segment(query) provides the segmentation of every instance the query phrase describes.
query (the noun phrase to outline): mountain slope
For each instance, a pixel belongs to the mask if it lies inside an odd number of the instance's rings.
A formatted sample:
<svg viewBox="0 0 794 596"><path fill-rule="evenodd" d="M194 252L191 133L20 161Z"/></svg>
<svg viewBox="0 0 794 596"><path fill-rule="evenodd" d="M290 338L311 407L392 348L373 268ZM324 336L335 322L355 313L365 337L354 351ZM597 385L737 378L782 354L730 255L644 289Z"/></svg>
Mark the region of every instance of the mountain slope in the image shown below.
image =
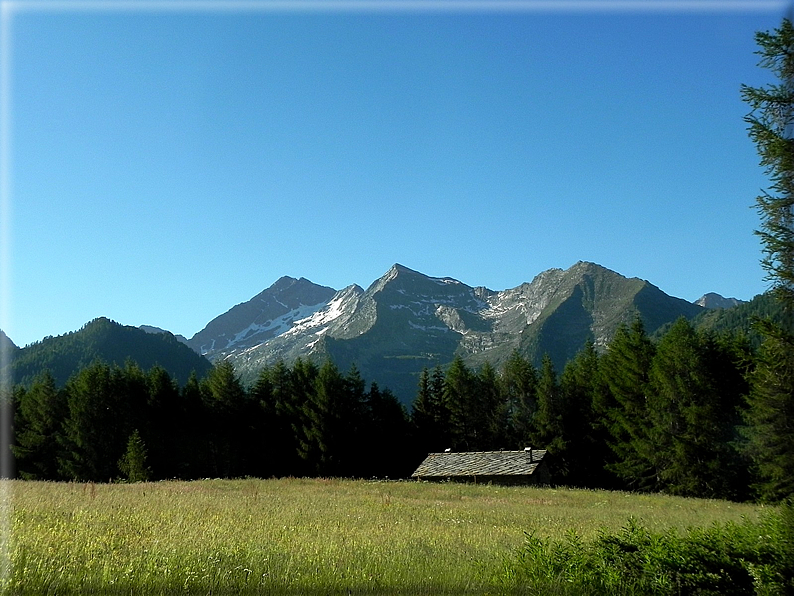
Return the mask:
<svg viewBox="0 0 794 596"><path fill-rule="evenodd" d="M0 330L0 350L8 350L8 355L15 353L20 349L14 343L6 334L4 331Z"/></svg>
<svg viewBox="0 0 794 596"><path fill-rule="evenodd" d="M590 339L600 348L606 346L618 325L641 316L649 332L681 316L692 318L704 308L666 294L645 280L626 278L597 264L581 262L567 270L553 269L541 273L530 282L509 290L494 291L481 287L474 288L453 279L430 277L396 263L365 291L351 285L303 319L292 318L289 329L251 346L233 342L220 352L210 353L210 359L230 358L245 381L252 382L260 369L281 359L288 363L299 356L319 360L330 358L343 371L355 363L363 377L390 388L407 404L415 397L417 377L422 368L448 364L458 354L473 367L488 361L498 367L516 349L538 363L547 352L559 369Z"/></svg>
<svg viewBox="0 0 794 596"><path fill-rule="evenodd" d="M327 304L335 293L333 289L315 284L303 278L297 279L285 276L276 281L273 285L247 301L237 305L208 323L206 327L194 335L187 343L195 351L212 359L216 359L234 351L244 350L274 338L290 329L294 321L309 316Z"/></svg>
<svg viewBox="0 0 794 596"><path fill-rule="evenodd" d="M784 311L779 301L770 293L765 293L757 296L748 302L743 302L736 306L728 308L718 308L705 311L693 319L692 323L698 329L709 331L719 334L724 332L745 334L753 345L757 347L761 342L761 337L753 328L754 320L761 318L768 318L779 323L784 321Z"/></svg>
<svg viewBox="0 0 794 596"><path fill-rule="evenodd" d="M15 383L27 384L44 369L48 369L59 385L65 383L72 374L97 359L123 366L128 359L137 363L142 369L147 370L157 363L162 366L181 384L185 383L193 370L201 377L211 368L210 362L179 341L170 333L151 334L136 327L124 326L105 318L100 318L88 323L78 331L55 337L49 337L17 351L12 358L10 366Z"/></svg>

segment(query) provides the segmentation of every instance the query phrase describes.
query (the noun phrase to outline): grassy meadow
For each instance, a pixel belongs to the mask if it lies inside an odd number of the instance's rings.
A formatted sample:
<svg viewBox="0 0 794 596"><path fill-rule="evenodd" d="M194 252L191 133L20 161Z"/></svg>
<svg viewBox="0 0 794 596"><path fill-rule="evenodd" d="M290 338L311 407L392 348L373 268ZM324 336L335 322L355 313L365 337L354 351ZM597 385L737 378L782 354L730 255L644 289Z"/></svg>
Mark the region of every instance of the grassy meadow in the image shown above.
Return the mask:
<svg viewBox="0 0 794 596"><path fill-rule="evenodd" d="M503 575L530 532L539 537L561 538L572 529L585 538L596 536L600 528L616 532L633 516L653 531L759 518L761 506L629 493L544 488L316 479L247 479L127 484L94 484L5 481L9 515L11 571L3 579L4 593L21 594L494 594L506 591Z"/></svg>

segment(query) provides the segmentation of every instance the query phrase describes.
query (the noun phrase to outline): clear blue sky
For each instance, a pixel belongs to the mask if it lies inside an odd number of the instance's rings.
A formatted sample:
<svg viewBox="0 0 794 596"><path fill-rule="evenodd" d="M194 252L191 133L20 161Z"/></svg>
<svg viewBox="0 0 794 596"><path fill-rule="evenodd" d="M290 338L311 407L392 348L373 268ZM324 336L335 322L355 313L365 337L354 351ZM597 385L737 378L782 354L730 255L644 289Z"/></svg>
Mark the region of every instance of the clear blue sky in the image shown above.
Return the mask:
<svg viewBox="0 0 794 596"><path fill-rule="evenodd" d="M739 85L770 83L769 75L757 66L754 32L777 27L789 6L783 2L694 4L655 2L652 10L640 3L514 4L502 9L444 9L442 4L418 3L413 10L349 9L331 1L327 9L281 10L254 2L237 6L152 3L147 10L114 11L103 5L6 3L6 38L9 168L5 330L18 346L71 331L102 315L128 325L153 324L190 337L216 316L290 274L339 289L355 282L366 287L396 262L433 276L448 276L496 290L515 287L551 267L567 268L579 260L593 261L629 277L645 278L670 294L692 301L711 291L748 300L765 290L753 198L768 184L746 132Z"/></svg>

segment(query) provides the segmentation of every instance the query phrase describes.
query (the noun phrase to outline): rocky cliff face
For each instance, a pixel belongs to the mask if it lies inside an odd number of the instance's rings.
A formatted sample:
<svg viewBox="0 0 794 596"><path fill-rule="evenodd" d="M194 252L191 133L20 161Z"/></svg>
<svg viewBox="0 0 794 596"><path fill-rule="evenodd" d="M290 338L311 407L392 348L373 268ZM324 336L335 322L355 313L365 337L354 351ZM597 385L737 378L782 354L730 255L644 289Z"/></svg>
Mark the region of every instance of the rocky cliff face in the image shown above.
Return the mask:
<svg viewBox="0 0 794 596"><path fill-rule="evenodd" d="M250 348L279 336L292 328L294 322L306 318L325 306L335 292L332 288L317 285L303 278L282 277L271 286L246 302L237 305L208 323L206 327L197 333L188 341L188 345L201 354L213 359Z"/></svg>
<svg viewBox="0 0 794 596"><path fill-rule="evenodd" d="M695 304L707 309L730 308L747 302L734 298L726 298L716 293L707 293L695 302Z"/></svg>
<svg viewBox="0 0 794 596"><path fill-rule="evenodd" d="M680 316L691 317L702 311L702 307L669 296L645 280L629 279L593 263L580 262L567 270L552 269L515 288L500 291L468 286L452 278L427 276L397 263L365 290L354 285L337 292L305 281L285 277L250 301L237 306L213 321L189 342L212 360L230 358L245 381L252 382L262 367L302 357L321 361L330 357L342 371L355 363L365 378L392 389L407 404L415 395L417 378L422 368L448 364L458 354L474 367L488 360L497 367L516 349L538 362L549 353L559 370L589 340L603 349L621 323L627 324L640 315L649 331Z"/></svg>

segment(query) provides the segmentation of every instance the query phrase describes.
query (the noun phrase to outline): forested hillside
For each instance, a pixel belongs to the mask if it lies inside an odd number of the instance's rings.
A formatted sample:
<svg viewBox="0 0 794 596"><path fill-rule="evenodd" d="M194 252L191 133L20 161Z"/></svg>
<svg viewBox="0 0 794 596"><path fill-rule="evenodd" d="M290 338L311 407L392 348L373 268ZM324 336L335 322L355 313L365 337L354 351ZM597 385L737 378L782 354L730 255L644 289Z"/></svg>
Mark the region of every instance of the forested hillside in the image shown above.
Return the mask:
<svg viewBox="0 0 794 596"><path fill-rule="evenodd" d="M182 388L161 366L146 372L130 363L123 367L94 362L73 375L61 388L49 374L15 390L15 452L20 476L30 478L89 480L269 476L407 477L427 453L448 448L461 451L536 448L547 449L554 484L664 492L681 495L743 500L755 497L756 474L746 440L746 397L755 366L754 350L743 336L707 332L680 318L657 343L649 338L640 319L619 329L608 349L600 355L590 342L559 372L547 357L538 368L516 351L499 370L487 363L475 369L457 357L449 367L423 370L410 416L388 389L366 382L355 367L344 373L328 360L322 367L301 358L290 367L282 363L261 370L255 385L245 388L230 362L219 362L204 379L192 376Z"/></svg>
<svg viewBox="0 0 794 596"><path fill-rule="evenodd" d="M49 337L14 352L11 361L11 375L16 383L28 384L44 370L48 370L60 387L74 374L98 359L108 363L123 365L129 359L145 370L159 364L166 369L181 384L186 383L192 371L202 376L210 370L211 363L180 342L170 333L148 333L139 328L121 325L106 318L98 318L86 324L78 331L55 337Z"/></svg>

